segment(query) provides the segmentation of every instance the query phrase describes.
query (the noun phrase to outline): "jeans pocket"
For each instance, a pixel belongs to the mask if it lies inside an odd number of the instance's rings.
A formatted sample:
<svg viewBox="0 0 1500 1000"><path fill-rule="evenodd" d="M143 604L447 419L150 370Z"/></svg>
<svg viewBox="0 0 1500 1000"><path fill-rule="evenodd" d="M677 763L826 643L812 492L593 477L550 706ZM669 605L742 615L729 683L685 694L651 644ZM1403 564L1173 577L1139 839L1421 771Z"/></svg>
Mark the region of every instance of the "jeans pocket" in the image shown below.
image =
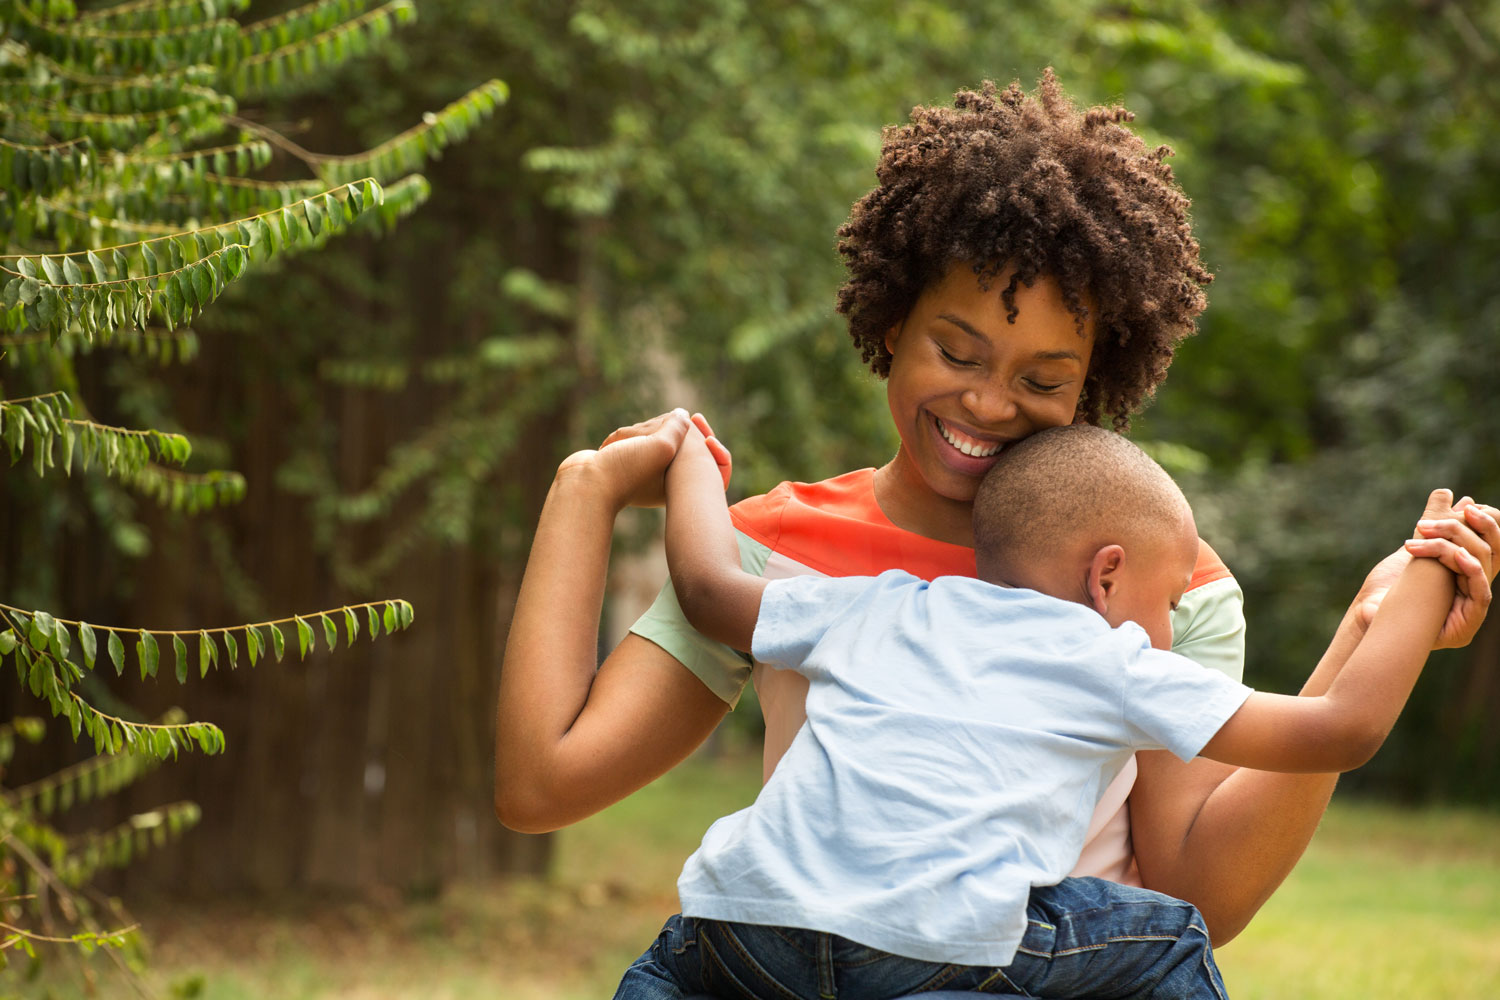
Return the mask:
<svg viewBox="0 0 1500 1000"><path fill-rule="evenodd" d="M668 921L658 939L659 944L676 956L681 956L697 946L697 920L685 918L680 915L673 915Z"/></svg>

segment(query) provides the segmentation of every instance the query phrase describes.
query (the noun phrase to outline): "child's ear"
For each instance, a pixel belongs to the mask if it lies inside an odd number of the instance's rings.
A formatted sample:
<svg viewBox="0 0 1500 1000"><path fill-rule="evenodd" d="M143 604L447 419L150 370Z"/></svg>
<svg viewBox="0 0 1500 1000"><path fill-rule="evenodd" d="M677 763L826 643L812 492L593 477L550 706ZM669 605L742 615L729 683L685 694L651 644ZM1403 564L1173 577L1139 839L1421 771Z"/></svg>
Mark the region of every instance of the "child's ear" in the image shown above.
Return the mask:
<svg viewBox="0 0 1500 1000"><path fill-rule="evenodd" d="M1109 601L1119 587L1121 573L1125 560L1124 548L1118 544L1110 544L1100 548L1093 556L1088 569L1087 586L1088 594L1093 607L1101 615L1107 617Z"/></svg>

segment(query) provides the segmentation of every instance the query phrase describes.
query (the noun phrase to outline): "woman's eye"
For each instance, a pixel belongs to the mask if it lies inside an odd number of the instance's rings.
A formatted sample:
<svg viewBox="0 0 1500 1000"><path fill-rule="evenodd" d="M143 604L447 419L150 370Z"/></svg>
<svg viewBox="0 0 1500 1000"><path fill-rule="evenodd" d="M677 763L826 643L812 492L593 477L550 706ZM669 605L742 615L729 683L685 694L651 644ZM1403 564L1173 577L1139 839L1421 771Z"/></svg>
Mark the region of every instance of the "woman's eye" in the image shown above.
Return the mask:
<svg viewBox="0 0 1500 1000"><path fill-rule="evenodd" d="M941 345L938 345L938 349L943 359L948 362L955 365L965 367L974 367L978 362L961 359L952 354L945 348Z"/></svg>
<svg viewBox="0 0 1500 1000"><path fill-rule="evenodd" d="M1047 392L1054 392L1061 388L1064 383L1047 383L1032 379L1027 379L1028 384L1038 391Z"/></svg>

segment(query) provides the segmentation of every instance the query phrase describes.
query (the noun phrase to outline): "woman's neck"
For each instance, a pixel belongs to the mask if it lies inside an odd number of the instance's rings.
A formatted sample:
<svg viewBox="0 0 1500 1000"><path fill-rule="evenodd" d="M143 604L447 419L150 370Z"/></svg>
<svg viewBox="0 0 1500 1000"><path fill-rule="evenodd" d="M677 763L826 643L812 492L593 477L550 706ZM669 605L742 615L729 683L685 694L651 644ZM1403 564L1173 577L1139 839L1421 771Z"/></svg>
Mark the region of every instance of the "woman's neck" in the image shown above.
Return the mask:
<svg viewBox="0 0 1500 1000"><path fill-rule="evenodd" d="M898 451L897 456L874 473L874 495L882 513L896 526L934 540L971 547L973 543L972 522L972 502L955 500L934 493Z"/></svg>

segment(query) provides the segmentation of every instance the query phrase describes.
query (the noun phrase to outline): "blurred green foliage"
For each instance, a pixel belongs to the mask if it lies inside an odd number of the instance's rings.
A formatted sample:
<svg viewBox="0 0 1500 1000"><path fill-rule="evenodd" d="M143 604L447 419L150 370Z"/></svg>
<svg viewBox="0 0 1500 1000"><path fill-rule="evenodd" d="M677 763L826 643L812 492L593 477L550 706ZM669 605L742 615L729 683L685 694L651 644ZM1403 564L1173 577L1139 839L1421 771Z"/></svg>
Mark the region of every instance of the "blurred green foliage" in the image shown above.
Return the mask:
<svg viewBox="0 0 1500 1000"><path fill-rule="evenodd" d="M850 204L871 185L881 126L984 78L1034 80L1049 63L1081 102L1125 102L1149 140L1171 143L1208 264L1216 273L1210 307L1136 436L1168 443L1211 536L1245 586L1251 631L1247 677L1267 688L1293 690L1315 660L1366 568L1397 545L1435 484L1494 500L1500 474L1480 416L1500 388L1495 253L1500 224L1494 132L1500 28L1495 9L1452 2L1020 3L801 3L681 2L474 5L433 1L396 62L345 83L381 97L362 110L367 131L502 65L514 99L479 154L435 170L446 192L396 240L375 249L388 319L356 336L387 341L395 370L456 380L433 404L429 427L395 449L381 478L415 497L389 544L478 543L494 557L520 558L530 511L513 466L527 437L526 461L549 463L616 426L680 401L706 410L735 450L739 492L883 462L895 444L878 383L864 372L831 305L842 274L831 244ZM1431 674L1391 747L1357 780L1395 791L1494 801L1500 745L1480 724L1500 706L1495 648L1487 642ZM297 479L337 519L391 510L394 495L342 497L328 474ZM297 309L327 316L331 287L364 279L331 259ZM298 471L333 466L304 456Z"/></svg>
<svg viewBox="0 0 1500 1000"><path fill-rule="evenodd" d="M273 462L275 491L307 499L317 558L345 589L369 590L398 580L436 634L466 628L481 672L444 661L451 688L470 693L464 740L478 767L456 767L475 802L488 795L485 692L493 676L491 594L425 599L401 575L414 557L462 550L514 577L555 461L619 425L678 402L704 410L735 451L738 493L883 462L895 447L879 384L863 370L832 307L840 278L834 231L873 179L881 126L986 78L1031 84L1049 64L1079 101L1126 103L1148 140L1171 143L1214 281L1208 311L1135 436L1156 441L1199 509L1201 527L1245 586L1250 630L1247 678L1259 687L1292 691L1312 666L1366 569L1405 536L1430 486L1447 485L1493 502L1500 494L1500 467L1483 418L1500 389L1497 156L1500 9L1452 0L1068 2L626 0L485 4L425 0L401 47L345 66L322 89L281 98L266 117L293 136L304 122L327 149L364 150L477 80L503 75L511 100L458 156L430 165L432 200L390 240L330 247L280 278L274 299L226 292L226 305L199 325L215 376L209 400L228 451ZM1500 787L1500 652L1492 626L1470 650L1439 659L1387 749L1353 782L1392 793L1496 802ZM255 544L209 524L208 550L229 598L248 616L284 583L243 571ZM249 412L265 385L274 385L278 405ZM286 452L254 447L273 427ZM235 349L274 334L274 351Z"/></svg>

